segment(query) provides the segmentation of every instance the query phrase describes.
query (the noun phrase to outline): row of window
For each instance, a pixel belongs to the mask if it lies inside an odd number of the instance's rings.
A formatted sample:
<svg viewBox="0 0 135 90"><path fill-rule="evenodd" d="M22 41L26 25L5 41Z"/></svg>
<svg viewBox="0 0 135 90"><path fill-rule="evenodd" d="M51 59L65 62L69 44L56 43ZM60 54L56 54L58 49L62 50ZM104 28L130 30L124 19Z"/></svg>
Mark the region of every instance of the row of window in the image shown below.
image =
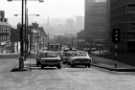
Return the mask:
<svg viewBox="0 0 135 90"><path fill-rule="evenodd" d="M9 31L7 30L0 29L0 33L7 33Z"/></svg>
<svg viewBox="0 0 135 90"><path fill-rule="evenodd" d="M128 42L128 52L135 53L135 41L131 41L133 42Z"/></svg>
<svg viewBox="0 0 135 90"><path fill-rule="evenodd" d="M111 14L112 12L111 16L114 17L118 17L119 15L119 17L129 14L133 14L134 16L135 12L135 4L133 2L132 4L124 5L122 5L116 8L111 8Z"/></svg>
<svg viewBox="0 0 135 90"><path fill-rule="evenodd" d="M3 35L5 36L0 36L0 41L5 41L9 40L9 36Z"/></svg>
<svg viewBox="0 0 135 90"><path fill-rule="evenodd" d="M9 31L9 27L0 26L0 33L7 32Z"/></svg>
<svg viewBox="0 0 135 90"><path fill-rule="evenodd" d="M131 3L127 5L129 6L127 7L135 7L135 3Z"/></svg>
<svg viewBox="0 0 135 90"><path fill-rule="evenodd" d="M135 33L131 32L129 33L128 34L128 39L134 39L135 41Z"/></svg>

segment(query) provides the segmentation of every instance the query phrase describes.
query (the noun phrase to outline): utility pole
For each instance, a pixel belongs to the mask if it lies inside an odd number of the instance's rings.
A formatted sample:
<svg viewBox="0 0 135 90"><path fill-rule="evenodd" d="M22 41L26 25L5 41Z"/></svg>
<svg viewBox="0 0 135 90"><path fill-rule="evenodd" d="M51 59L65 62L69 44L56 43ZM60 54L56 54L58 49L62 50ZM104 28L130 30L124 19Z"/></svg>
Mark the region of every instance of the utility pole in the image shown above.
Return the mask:
<svg viewBox="0 0 135 90"><path fill-rule="evenodd" d="M20 32L20 47L21 45L20 50L19 64L19 70L22 71L23 71L24 67L24 25L23 27L24 23L24 0L22 0L22 26Z"/></svg>
<svg viewBox="0 0 135 90"><path fill-rule="evenodd" d="M24 31L25 35L24 37L25 43L25 56L24 54L25 58L26 58L28 54L28 35L27 31L28 33L28 27L27 29L28 25L27 26L28 22L27 21L28 17L27 19L28 15L27 17L28 13L27 15L28 11L27 4L27 0L25 0L25 33Z"/></svg>

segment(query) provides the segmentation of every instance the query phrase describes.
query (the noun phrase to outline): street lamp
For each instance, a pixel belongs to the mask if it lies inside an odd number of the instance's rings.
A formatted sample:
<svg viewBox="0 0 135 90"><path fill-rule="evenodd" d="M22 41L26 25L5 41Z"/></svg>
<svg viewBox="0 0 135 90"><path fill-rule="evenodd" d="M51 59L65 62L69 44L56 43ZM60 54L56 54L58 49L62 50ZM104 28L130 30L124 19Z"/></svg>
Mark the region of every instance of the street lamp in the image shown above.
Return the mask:
<svg viewBox="0 0 135 90"><path fill-rule="evenodd" d="M25 43L24 44L25 38L24 40L24 35L26 35L26 27L27 29L26 25L26 21L27 23L26 19L27 5L27 0L21 0L22 2L22 20L21 18L22 24L20 32L20 47L21 45L20 51L19 64L19 70L22 71L23 71L24 67L24 63L25 55L24 51ZM25 5L25 33L24 30L24 3ZM11 1L20 1L18 0L6 0L10 2ZM43 0L38 0L39 2L43 2ZM30 1L34 1L36 0L32 0Z"/></svg>
<svg viewBox="0 0 135 90"><path fill-rule="evenodd" d="M40 14L30 14L27 16L40 16ZM14 14L14 16L21 16L18 14Z"/></svg>
<svg viewBox="0 0 135 90"><path fill-rule="evenodd" d="M40 16L40 14L29 14L29 16ZM14 14L14 16L21 16L18 14Z"/></svg>

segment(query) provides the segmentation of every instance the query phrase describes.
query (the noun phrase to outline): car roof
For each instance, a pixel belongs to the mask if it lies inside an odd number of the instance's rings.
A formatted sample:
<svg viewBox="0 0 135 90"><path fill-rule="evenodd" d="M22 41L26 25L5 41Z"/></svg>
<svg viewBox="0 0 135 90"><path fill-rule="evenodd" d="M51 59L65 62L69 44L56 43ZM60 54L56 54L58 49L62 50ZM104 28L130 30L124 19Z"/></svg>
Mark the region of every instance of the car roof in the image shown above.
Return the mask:
<svg viewBox="0 0 135 90"><path fill-rule="evenodd" d="M57 53L57 51L46 50L45 51L41 51L38 53Z"/></svg>
<svg viewBox="0 0 135 90"><path fill-rule="evenodd" d="M67 53L88 53L86 51L82 51L78 50L80 51L67 51Z"/></svg>

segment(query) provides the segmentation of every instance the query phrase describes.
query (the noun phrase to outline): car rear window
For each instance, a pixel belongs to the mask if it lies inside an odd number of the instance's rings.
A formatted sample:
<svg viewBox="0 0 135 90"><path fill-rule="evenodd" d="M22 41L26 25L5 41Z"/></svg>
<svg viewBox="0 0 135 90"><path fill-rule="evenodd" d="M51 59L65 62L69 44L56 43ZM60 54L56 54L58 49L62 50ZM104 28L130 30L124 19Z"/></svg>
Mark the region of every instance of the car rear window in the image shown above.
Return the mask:
<svg viewBox="0 0 135 90"><path fill-rule="evenodd" d="M56 53L51 52L47 52L45 53L40 53L40 55L38 56L43 57L57 57L59 55Z"/></svg>

